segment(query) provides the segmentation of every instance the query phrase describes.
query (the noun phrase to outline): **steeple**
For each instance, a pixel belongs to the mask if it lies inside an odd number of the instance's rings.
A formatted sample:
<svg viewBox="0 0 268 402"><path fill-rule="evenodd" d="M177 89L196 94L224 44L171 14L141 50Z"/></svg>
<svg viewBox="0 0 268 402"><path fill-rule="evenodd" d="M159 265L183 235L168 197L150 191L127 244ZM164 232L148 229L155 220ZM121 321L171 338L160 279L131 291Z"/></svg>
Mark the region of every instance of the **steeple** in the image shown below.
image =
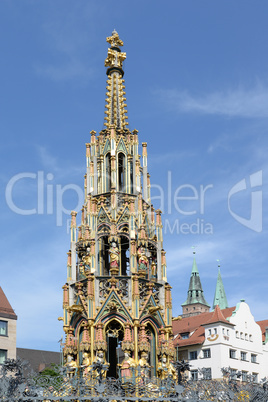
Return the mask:
<svg viewBox="0 0 268 402"><path fill-rule="evenodd" d="M218 275L215 292L213 304L213 311L215 308L217 304L220 308L220 309L224 309L228 307L227 297L226 296L224 287L221 276L220 270L220 266L219 265L218 271Z"/></svg>
<svg viewBox="0 0 268 402"><path fill-rule="evenodd" d="M105 106L107 110L105 112L106 116L105 118L106 122L104 124L107 128L111 128L113 125L116 129L120 129L124 130L128 124L127 119L128 120L126 107L125 88L123 76L124 76L123 66L123 62L126 58L126 53L121 52L120 46L123 46L123 41L119 39L118 33L114 30L111 36L105 40L112 46L108 50L108 54L105 63L105 67L108 67L106 74L108 76L107 80L106 93L107 97Z"/></svg>
<svg viewBox="0 0 268 402"><path fill-rule="evenodd" d="M142 157L139 153L138 130L128 130L123 75L123 62L127 55L119 50L123 43L115 30L107 40L110 45L105 63L107 70L106 128L97 133L92 129L90 142L86 142L86 173L83 179L85 195L81 216L81 225L77 224L75 210L71 214L71 245L67 260L67 282L63 287L63 321L66 338L63 354L66 361L68 354L79 367L84 367L84 352L91 364L101 358L109 363L108 377L115 377L120 373L116 353L117 347L121 347L138 365L141 358L145 360L144 353L149 359L148 366L152 366L152 375L156 376L158 366L164 350L168 359L173 360L175 352L172 337L172 310L171 287L167 282L167 268L163 241L161 211L153 208L150 195L150 176L147 169L147 143L142 142Z"/></svg>
<svg viewBox="0 0 268 402"><path fill-rule="evenodd" d="M188 290L187 299L182 305L183 311L183 315L185 316L198 314L202 312L208 312L210 307L204 298L204 294L199 273L196 262L195 255L194 251L194 256L192 269L189 286Z"/></svg>

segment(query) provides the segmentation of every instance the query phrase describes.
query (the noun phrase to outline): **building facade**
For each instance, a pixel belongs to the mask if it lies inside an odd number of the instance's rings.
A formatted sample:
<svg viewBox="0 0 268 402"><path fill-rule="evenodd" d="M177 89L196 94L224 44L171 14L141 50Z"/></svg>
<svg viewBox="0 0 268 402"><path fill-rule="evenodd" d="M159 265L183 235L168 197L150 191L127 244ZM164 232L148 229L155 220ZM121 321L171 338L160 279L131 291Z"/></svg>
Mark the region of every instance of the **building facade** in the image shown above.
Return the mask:
<svg viewBox="0 0 268 402"><path fill-rule="evenodd" d="M0 364L2 364L7 358L14 359L16 358L16 336L17 316L14 311L9 302L4 292L0 286Z"/></svg>
<svg viewBox="0 0 268 402"><path fill-rule="evenodd" d="M84 178L85 198L81 213L81 223L77 227L76 212L72 212L71 233L71 246L68 253L67 272L67 281L63 288L63 327L66 334L64 353L66 364L75 368L85 367L97 361L105 362L108 366L107 376L117 377L120 373L120 369L128 364L146 366L150 369L152 375L159 375L158 367L164 355L168 365L174 354L172 327L171 287L167 282L166 261L162 235L161 210L154 210L150 197L150 176L147 170L147 144L142 142L142 156L139 155L138 131L128 129L123 64L127 54L121 51L123 44L116 31L106 40L110 45L105 63L107 73L105 127L97 136L95 131L91 131L91 142L86 144L86 158L87 170ZM120 357L125 352L125 358L121 367Z"/></svg>
<svg viewBox="0 0 268 402"><path fill-rule="evenodd" d="M177 360L188 360L190 364L189 377L194 380L204 378L221 379L223 375L221 368L230 367L232 375L239 374L239 380L258 382L263 378L268 376L268 320L256 322L247 303L243 299L234 307L229 307L219 270L213 305L214 310L203 312L199 310L207 305L204 298L201 282L195 259L194 260L188 293L187 302L182 305L184 314L173 320L174 345L176 349ZM193 275L198 276L198 280L193 281Z"/></svg>

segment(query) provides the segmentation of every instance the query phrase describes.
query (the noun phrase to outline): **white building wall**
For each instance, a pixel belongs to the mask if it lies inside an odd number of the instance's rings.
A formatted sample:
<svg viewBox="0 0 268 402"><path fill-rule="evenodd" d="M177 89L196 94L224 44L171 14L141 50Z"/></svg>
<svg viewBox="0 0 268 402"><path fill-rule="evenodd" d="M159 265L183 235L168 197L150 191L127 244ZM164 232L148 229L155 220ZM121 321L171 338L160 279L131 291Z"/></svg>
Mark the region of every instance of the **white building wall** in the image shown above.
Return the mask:
<svg viewBox="0 0 268 402"><path fill-rule="evenodd" d="M205 331L205 342L201 345L193 345L187 347L188 351L188 357L191 367L191 371L201 368L211 368L213 379L217 379L222 378L221 368L226 367L230 367L235 370L239 371L243 371L251 375L256 373L258 382L263 378L268 376L268 345L262 345L262 336L260 327L255 321L251 313L248 305L242 300L237 306L230 320L230 324L234 324L233 326L226 323L217 323L208 325L204 325ZM203 358L203 350L210 349L211 358ZM190 360L190 351L197 351L197 360ZM230 349L235 350L235 358L230 357ZM256 362L252 361L252 356L256 356Z"/></svg>

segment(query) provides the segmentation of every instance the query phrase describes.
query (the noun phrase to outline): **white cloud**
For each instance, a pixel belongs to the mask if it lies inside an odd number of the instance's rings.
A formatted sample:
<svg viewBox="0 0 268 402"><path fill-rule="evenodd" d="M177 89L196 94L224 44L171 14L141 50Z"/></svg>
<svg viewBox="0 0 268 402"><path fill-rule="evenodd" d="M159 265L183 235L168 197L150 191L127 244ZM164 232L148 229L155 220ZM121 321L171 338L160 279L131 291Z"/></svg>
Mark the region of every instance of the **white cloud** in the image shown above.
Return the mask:
<svg viewBox="0 0 268 402"><path fill-rule="evenodd" d="M187 91L171 90L166 90L160 91L163 98L181 113L196 113L214 115L219 115L231 117L256 118L268 118L268 87L259 83L254 88L246 89L242 87L235 89L226 90L214 92L198 96L194 96Z"/></svg>

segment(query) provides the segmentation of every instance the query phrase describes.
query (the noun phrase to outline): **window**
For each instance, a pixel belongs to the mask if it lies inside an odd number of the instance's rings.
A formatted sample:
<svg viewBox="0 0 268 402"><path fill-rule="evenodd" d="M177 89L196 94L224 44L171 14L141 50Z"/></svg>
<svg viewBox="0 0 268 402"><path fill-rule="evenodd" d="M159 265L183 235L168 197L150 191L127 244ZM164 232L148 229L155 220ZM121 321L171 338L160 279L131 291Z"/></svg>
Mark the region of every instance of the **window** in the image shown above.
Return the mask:
<svg viewBox="0 0 268 402"><path fill-rule="evenodd" d="M125 156L123 153L119 153L118 156L118 177L119 191L123 191L126 192L125 183Z"/></svg>
<svg viewBox="0 0 268 402"><path fill-rule="evenodd" d="M204 381L205 380L211 380L212 378L211 368L205 368L203 376Z"/></svg>
<svg viewBox="0 0 268 402"><path fill-rule="evenodd" d="M253 363L257 363L257 355L255 354L251 354L251 362Z"/></svg>
<svg viewBox="0 0 268 402"><path fill-rule="evenodd" d="M211 334L211 329L208 330L209 334L210 336Z"/></svg>
<svg viewBox="0 0 268 402"><path fill-rule="evenodd" d="M4 362L7 358L7 350L0 349L0 364L3 364Z"/></svg>
<svg viewBox="0 0 268 402"><path fill-rule="evenodd" d="M236 350L232 349L230 349L229 352L229 357L233 359L237 358L236 357Z"/></svg>
<svg viewBox="0 0 268 402"><path fill-rule="evenodd" d="M241 331L240 334L240 339L244 339L243 333Z"/></svg>
<svg viewBox="0 0 268 402"><path fill-rule="evenodd" d="M196 381L198 380L198 370L191 370L191 380Z"/></svg>
<svg viewBox="0 0 268 402"><path fill-rule="evenodd" d="M236 380L237 378L236 379L237 371L238 370L234 369L231 368L230 372L230 376L232 380Z"/></svg>
<svg viewBox="0 0 268 402"><path fill-rule="evenodd" d="M0 324L0 335L3 336L7 336L7 323L8 325L7 321L2 321L1 319Z"/></svg>
<svg viewBox="0 0 268 402"><path fill-rule="evenodd" d="M204 349L203 352L203 358L210 358L211 357L211 353L210 349Z"/></svg>
<svg viewBox="0 0 268 402"><path fill-rule="evenodd" d="M111 157L110 153L107 153L105 158L106 164L106 190L107 192L110 191L111 187Z"/></svg>
<svg viewBox="0 0 268 402"><path fill-rule="evenodd" d="M246 361L247 359L247 353L242 351L241 352L241 360Z"/></svg>
<svg viewBox="0 0 268 402"><path fill-rule="evenodd" d="M252 335L249 335L249 341L253 342L252 341Z"/></svg>
<svg viewBox="0 0 268 402"><path fill-rule="evenodd" d="M218 329L214 328L214 334L217 334L217 330Z"/></svg>
<svg viewBox="0 0 268 402"><path fill-rule="evenodd" d="M242 371L242 381L244 382L248 380L248 373L246 371Z"/></svg>
<svg viewBox="0 0 268 402"><path fill-rule="evenodd" d="M188 339L189 337L189 333L182 333L181 335L181 339Z"/></svg>
<svg viewBox="0 0 268 402"><path fill-rule="evenodd" d="M249 334L245 333L245 340L248 341L248 335Z"/></svg>
<svg viewBox="0 0 268 402"><path fill-rule="evenodd" d="M240 332L236 331L236 338L239 338L239 333Z"/></svg>
<svg viewBox="0 0 268 402"><path fill-rule="evenodd" d="M252 381L256 383L258 382L258 373L252 373Z"/></svg>
<svg viewBox="0 0 268 402"><path fill-rule="evenodd" d="M227 329L227 336L229 336L229 329Z"/></svg>
<svg viewBox="0 0 268 402"><path fill-rule="evenodd" d="M197 351L191 351L189 355L189 360L196 360L197 358Z"/></svg>

